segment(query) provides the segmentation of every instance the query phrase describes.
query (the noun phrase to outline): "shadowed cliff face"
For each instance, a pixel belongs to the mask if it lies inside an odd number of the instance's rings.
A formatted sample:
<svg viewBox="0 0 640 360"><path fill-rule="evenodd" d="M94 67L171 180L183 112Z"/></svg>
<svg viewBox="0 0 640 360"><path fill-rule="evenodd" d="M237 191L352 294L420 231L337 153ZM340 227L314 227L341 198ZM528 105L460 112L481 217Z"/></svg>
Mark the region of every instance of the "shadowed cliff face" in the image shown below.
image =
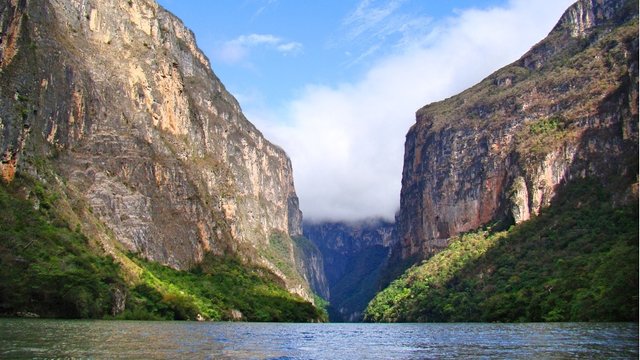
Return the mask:
<svg viewBox="0 0 640 360"><path fill-rule="evenodd" d="M175 17L150 0L49 0L45 1L11 0L0 4L1 41L0 46L0 170L5 181L11 181L17 171L28 173L57 188L76 205L72 212L85 227L83 231L100 240L107 251L114 246L139 253L145 257L181 269L188 268L202 259L205 252L236 255L249 262L268 267L284 280L289 290L308 297L309 291L305 276L296 271L287 275L275 259L283 260L292 269L306 268L290 236L301 236L301 214L294 188L290 161L283 150L272 144L244 117L238 104L211 70L209 61L197 47L192 33ZM274 235L284 235L284 250L274 255Z"/></svg>
<svg viewBox="0 0 640 360"><path fill-rule="evenodd" d="M416 123L407 134L401 196L401 209L397 218L399 242L392 257L397 260L428 257L446 246L450 237L493 222L518 223L528 219L550 203L561 185L570 179L596 176L606 183L613 174L621 181L617 184L621 202L627 196L637 196L637 176L638 128L638 7L635 1L611 0L582 0L570 7L551 33L518 61L496 72L477 85L452 98L425 106L416 113Z"/></svg>
<svg viewBox="0 0 640 360"><path fill-rule="evenodd" d="M326 293L322 293L330 303L328 310L331 321L343 322L348 321L361 321L363 312L367 304L379 289L381 271L385 266L390 247L395 241L394 224L381 220L371 220L358 223L341 223L337 222L313 223L304 223L303 227L305 236L315 243L322 254L324 259L324 272L326 277L327 287Z"/></svg>

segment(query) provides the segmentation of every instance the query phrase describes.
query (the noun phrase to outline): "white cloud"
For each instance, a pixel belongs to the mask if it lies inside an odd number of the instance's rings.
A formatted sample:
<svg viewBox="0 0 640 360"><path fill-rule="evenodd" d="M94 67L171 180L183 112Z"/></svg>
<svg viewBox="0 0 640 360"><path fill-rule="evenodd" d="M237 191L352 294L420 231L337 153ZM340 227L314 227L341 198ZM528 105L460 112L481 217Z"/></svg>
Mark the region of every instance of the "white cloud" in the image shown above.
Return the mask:
<svg viewBox="0 0 640 360"><path fill-rule="evenodd" d="M302 48L302 44L295 42L290 42L276 36L269 34L251 34L240 36L224 43L216 53L216 57L221 60L228 63L238 63L246 60L253 48L260 47L264 47L268 49L273 49L283 54L287 54L299 52Z"/></svg>
<svg viewBox="0 0 640 360"><path fill-rule="evenodd" d="M300 43L296 42L289 42L285 43L282 43L276 46L276 48L279 52L284 53L294 53L301 50L302 49L302 45Z"/></svg>
<svg viewBox="0 0 640 360"><path fill-rule="evenodd" d="M426 104L455 94L476 83L500 67L514 61L549 32L571 0L514 0L504 7L481 10L460 11L455 16L439 23L421 41L403 42L394 53L378 60L359 81L331 86L310 85L287 105L285 119L278 122L263 113L248 111L248 117L258 124L272 141L282 146L292 158L296 186L305 218L313 220L358 220L380 216L391 220L399 205L405 134L415 120L415 111ZM378 19L388 16L388 11L379 10ZM354 21L356 32L360 32L362 21Z"/></svg>

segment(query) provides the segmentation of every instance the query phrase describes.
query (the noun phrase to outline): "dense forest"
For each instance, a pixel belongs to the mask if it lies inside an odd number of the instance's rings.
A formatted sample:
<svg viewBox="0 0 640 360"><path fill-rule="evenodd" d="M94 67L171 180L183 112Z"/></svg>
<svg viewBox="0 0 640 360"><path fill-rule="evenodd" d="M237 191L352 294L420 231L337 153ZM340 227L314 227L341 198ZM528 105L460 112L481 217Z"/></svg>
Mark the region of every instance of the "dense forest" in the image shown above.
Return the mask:
<svg viewBox="0 0 640 360"><path fill-rule="evenodd" d="M614 193L593 180L578 180L568 185L548 208L532 219L505 231L494 231L490 227L453 238L448 248L409 270L374 299L367 308L366 319L370 321L405 322L421 321L436 322L479 321L488 322L563 321L638 321L638 203L616 206Z"/></svg>

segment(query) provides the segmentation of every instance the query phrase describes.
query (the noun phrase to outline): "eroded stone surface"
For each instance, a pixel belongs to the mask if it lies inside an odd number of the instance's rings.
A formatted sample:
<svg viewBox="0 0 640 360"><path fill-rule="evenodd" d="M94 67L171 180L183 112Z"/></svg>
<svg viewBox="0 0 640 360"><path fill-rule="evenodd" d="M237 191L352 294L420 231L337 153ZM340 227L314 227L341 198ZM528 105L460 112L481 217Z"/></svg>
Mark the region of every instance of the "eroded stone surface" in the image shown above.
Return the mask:
<svg viewBox="0 0 640 360"><path fill-rule="evenodd" d="M396 259L425 258L445 247L450 237L496 221L509 223L525 221L549 204L563 183L571 179L594 176L606 183L609 176L627 178L619 192L629 194L637 180L638 124L638 8L636 2L620 0L580 0L567 11L547 38L534 47L518 61L494 73L477 85L452 98L428 105L418 111L416 124L409 131L406 140L400 211L397 218L399 241L394 254Z"/></svg>
<svg viewBox="0 0 640 360"><path fill-rule="evenodd" d="M0 97L2 176L9 181L18 168L37 176L39 169L34 164L44 162L51 165L67 187L83 197L91 211L106 227L105 234L116 238L124 248L176 268L185 269L200 261L206 251L237 255L247 262L276 266L262 255L273 232L300 236L302 217L295 192L290 161L283 150L269 142L244 116L237 102L211 70L209 61L197 47L194 36L181 21L151 0L22 0L4 2L0 6L1 41L0 46ZM287 287L309 298L309 285L282 275Z"/></svg>

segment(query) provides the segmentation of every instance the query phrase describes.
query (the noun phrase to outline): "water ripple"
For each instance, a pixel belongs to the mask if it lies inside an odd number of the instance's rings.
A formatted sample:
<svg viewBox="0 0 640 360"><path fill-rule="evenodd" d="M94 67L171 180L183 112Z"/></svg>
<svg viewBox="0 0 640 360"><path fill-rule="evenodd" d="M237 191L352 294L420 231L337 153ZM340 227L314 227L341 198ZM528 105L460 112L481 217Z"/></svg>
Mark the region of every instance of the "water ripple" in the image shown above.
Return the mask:
<svg viewBox="0 0 640 360"><path fill-rule="evenodd" d="M463 358L486 359L638 359L638 324L595 324L591 323L521 324L303 324L235 323L157 322L127 321L82 321L15 319L0 319L0 358L20 359L69 358L114 359L133 358L156 359L279 359L283 360L316 359L354 360L359 359L458 359Z"/></svg>

